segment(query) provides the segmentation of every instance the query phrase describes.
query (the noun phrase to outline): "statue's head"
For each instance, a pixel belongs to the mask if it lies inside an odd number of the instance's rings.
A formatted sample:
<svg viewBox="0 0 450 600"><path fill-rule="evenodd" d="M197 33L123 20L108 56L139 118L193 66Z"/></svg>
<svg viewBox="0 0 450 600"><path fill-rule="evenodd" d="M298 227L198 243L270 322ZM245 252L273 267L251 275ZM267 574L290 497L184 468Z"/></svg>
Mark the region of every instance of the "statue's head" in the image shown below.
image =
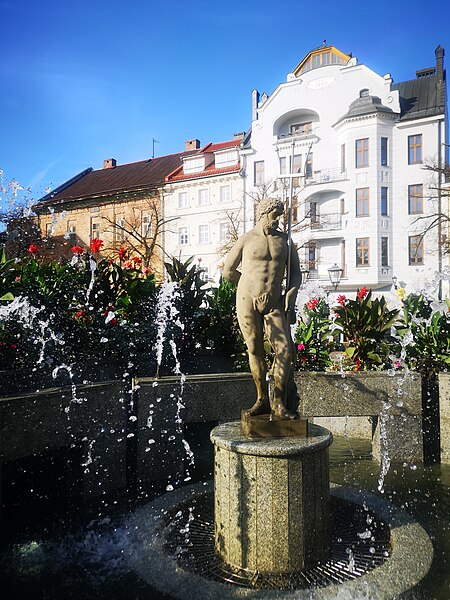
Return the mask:
<svg viewBox="0 0 450 600"><path fill-rule="evenodd" d="M264 221L264 226L268 229L277 229L279 217L284 213L284 205L281 200L274 198L265 198L259 202L256 208L256 221Z"/></svg>

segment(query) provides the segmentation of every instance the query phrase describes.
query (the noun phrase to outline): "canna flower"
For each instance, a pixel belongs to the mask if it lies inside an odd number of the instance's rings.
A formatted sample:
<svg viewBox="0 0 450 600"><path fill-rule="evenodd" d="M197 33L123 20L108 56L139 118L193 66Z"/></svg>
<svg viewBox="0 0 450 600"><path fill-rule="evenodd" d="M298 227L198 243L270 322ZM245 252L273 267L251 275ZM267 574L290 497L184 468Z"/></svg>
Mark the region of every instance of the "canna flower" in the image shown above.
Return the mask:
<svg viewBox="0 0 450 600"><path fill-rule="evenodd" d="M75 245L73 246L72 246L71 250L76 256L80 256L83 254L84 250L81 246Z"/></svg>
<svg viewBox="0 0 450 600"><path fill-rule="evenodd" d="M118 252L118 256L120 261L122 261L126 258L127 252L126 248L125 247L121 247Z"/></svg>
<svg viewBox="0 0 450 600"><path fill-rule="evenodd" d="M99 252L104 243L103 244L103 240L99 239L92 239L90 243L90 249L95 253Z"/></svg>
<svg viewBox="0 0 450 600"><path fill-rule="evenodd" d="M363 287L357 292L357 296L359 300L360 300L364 299L368 292L367 288L366 287Z"/></svg>
<svg viewBox="0 0 450 600"><path fill-rule="evenodd" d="M297 346L297 350L301 351L304 350L305 350L305 345L303 343L299 343Z"/></svg>
<svg viewBox="0 0 450 600"><path fill-rule="evenodd" d="M136 256L131 258L131 261L137 266L141 265L142 262L142 258Z"/></svg>
<svg viewBox="0 0 450 600"><path fill-rule="evenodd" d="M308 310L312 311L313 310L315 309L319 301L317 298L313 298L308 301L306 305Z"/></svg>
<svg viewBox="0 0 450 600"><path fill-rule="evenodd" d="M341 305L342 306L344 306L347 299L345 295L339 295L337 298L337 303Z"/></svg>
<svg viewBox="0 0 450 600"><path fill-rule="evenodd" d="M33 243L29 245L28 252L34 256L38 254L40 251L39 247L35 244Z"/></svg>
<svg viewBox="0 0 450 600"><path fill-rule="evenodd" d="M148 276L151 272L151 269L149 267L145 266L142 269L142 273L144 276Z"/></svg>

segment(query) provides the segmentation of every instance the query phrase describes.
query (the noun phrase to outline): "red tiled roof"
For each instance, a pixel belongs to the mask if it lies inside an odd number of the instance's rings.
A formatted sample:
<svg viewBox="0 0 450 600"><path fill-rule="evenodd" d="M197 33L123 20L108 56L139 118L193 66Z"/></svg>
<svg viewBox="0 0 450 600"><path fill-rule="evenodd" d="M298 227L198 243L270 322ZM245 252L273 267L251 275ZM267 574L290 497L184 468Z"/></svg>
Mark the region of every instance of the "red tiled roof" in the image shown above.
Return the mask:
<svg viewBox="0 0 450 600"><path fill-rule="evenodd" d="M198 150L193 150L117 166L113 168L107 168L96 170L88 169L77 176L60 186L42 198L34 207L38 209L46 206L78 200L96 198L122 193L154 188L163 184L167 175L174 171L175 167L179 166L184 156L195 154Z"/></svg>
<svg viewBox="0 0 450 600"><path fill-rule="evenodd" d="M166 178L166 182L172 182L203 177L208 177L228 173L237 172L241 169L239 164L220 168L215 168L213 163L202 171L198 172L185 174L181 171L180 175L175 173L179 173L181 168L170 174Z"/></svg>
<svg viewBox="0 0 450 600"><path fill-rule="evenodd" d="M231 148L235 148L239 147L242 141L241 139L234 139L229 141L217 143L216 144L210 143L206 145L197 152L197 154L202 154L206 152L211 153L209 152L214 152Z"/></svg>
<svg viewBox="0 0 450 600"><path fill-rule="evenodd" d="M176 181L201 177L206 177L240 170L239 169L239 163L230 167L214 168L214 162L202 171L194 173L184 174L183 171L183 167L182 163L166 176L165 181ZM217 143L209 143L197 150L194 156L198 156L204 154L211 153L223 150L240 147L242 139L234 139L229 141Z"/></svg>

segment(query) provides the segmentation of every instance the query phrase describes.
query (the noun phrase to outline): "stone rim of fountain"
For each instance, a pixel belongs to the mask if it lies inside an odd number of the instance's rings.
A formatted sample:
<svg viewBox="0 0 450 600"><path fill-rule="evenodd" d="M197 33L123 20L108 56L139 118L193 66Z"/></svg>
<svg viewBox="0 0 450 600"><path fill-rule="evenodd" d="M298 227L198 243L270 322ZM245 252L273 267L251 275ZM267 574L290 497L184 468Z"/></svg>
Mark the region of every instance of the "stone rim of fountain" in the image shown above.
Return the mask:
<svg viewBox="0 0 450 600"><path fill-rule="evenodd" d="M374 494L353 488L331 484L332 495L341 500L367 507L389 526L391 535L391 555L384 563L358 578L336 585L330 585L326 587L290 590L278 589L250 589L208 579L181 566L175 557L168 554L166 548L165 522L169 511L197 496L213 492L212 482L191 485L161 496L136 510L132 516L130 524L137 536L136 546L128 558L130 567L141 579L154 588L175 598L182 599L193 597L199 600L209 600L216 597L228 600L242 598L296 600L328 600L351 597L378 600L388 600L413 587L424 577L430 568L433 556L433 547L427 532L407 513Z"/></svg>

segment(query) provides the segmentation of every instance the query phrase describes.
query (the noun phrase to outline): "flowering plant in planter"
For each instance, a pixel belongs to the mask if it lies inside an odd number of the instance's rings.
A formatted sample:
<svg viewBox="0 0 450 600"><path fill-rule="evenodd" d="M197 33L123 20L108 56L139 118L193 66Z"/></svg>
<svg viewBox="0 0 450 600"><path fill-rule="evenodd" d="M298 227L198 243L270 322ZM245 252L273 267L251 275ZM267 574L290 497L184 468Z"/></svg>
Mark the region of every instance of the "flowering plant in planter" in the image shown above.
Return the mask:
<svg viewBox="0 0 450 600"><path fill-rule="evenodd" d="M342 295L337 298L338 306L334 307L335 317L335 324L342 330L343 337L344 351L354 365L354 370L371 370L387 368L390 366L390 345L393 341L391 334L391 328L397 320L399 314L399 310L389 310L384 297L372 298L372 291L364 287L358 290L355 300L349 299Z"/></svg>
<svg viewBox="0 0 450 600"><path fill-rule="evenodd" d="M294 337L296 353L296 369L301 370L323 371L331 364L330 357L330 352L332 344L332 336L329 318L329 307L323 299L316 298L312 298L305 304L304 311L307 320L300 319Z"/></svg>

